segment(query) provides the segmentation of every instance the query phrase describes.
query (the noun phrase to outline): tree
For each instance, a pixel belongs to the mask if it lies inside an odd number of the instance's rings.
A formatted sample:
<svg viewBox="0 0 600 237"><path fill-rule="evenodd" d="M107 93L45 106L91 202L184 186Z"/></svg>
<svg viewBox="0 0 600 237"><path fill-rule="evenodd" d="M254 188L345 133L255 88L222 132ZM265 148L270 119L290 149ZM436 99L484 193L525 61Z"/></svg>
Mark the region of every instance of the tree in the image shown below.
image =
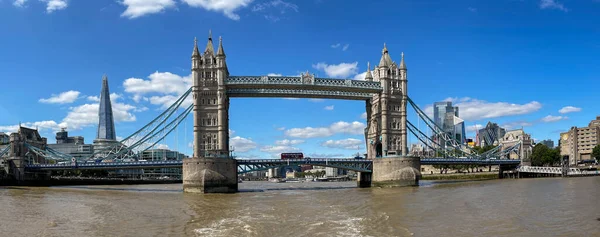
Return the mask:
<svg viewBox="0 0 600 237"><path fill-rule="evenodd" d="M533 150L531 156L531 162L533 166L555 166L561 163L560 155L560 148L558 147L554 149L549 149L546 145L539 143L533 148Z"/></svg>
<svg viewBox="0 0 600 237"><path fill-rule="evenodd" d="M599 144L595 146L592 151L592 156L598 161L600 161L600 144Z"/></svg>

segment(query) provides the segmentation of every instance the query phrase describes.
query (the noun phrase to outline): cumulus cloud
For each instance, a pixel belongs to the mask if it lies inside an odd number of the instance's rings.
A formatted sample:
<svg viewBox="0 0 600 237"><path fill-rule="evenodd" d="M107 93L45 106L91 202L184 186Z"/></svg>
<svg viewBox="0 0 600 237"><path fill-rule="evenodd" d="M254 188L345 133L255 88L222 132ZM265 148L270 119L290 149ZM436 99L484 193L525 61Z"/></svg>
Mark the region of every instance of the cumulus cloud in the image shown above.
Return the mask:
<svg viewBox="0 0 600 237"><path fill-rule="evenodd" d="M282 76L282 74L274 73L268 73L267 76L280 77Z"/></svg>
<svg viewBox="0 0 600 237"><path fill-rule="evenodd" d="M357 135L364 134L364 128L367 126L363 123L355 121L350 123L348 122L340 121L330 125L329 127L318 127L314 128L312 127L298 128L294 128L286 130L285 133L286 136L300 138L305 138L326 137L341 133L346 134L352 134Z"/></svg>
<svg viewBox="0 0 600 237"><path fill-rule="evenodd" d="M365 112L361 114L360 117L360 118L365 119L367 119L367 112Z"/></svg>
<svg viewBox="0 0 600 237"><path fill-rule="evenodd" d="M181 0L185 3L192 7L196 7L204 9L208 11L221 12L227 17L233 20L239 20L240 16L234 12L241 8L248 6L253 0Z"/></svg>
<svg viewBox="0 0 600 237"><path fill-rule="evenodd" d="M235 136L237 137L230 138L230 145L234 147L235 151L240 152L246 152L256 148L257 146L257 144L253 141L251 139L245 138L239 136Z"/></svg>
<svg viewBox="0 0 600 237"><path fill-rule="evenodd" d="M68 5L67 0L43 0L41 1L46 2L47 5L46 10L47 13L51 13L55 11L60 10L67 8Z"/></svg>
<svg viewBox="0 0 600 237"><path fill-rule="evenodd" d="M334 105L329 105L331 106L326 106L325 105L324 110L334 110Z"/></svg>
<svg viewBox="0 0 600 237"><path fill-rule="evenodd" d="M261 151L269 153L280 153L295 152L300 151L300 149L295 147L282 145L278 145L274 146L265 146L259 149L261 150Z"/></svg>
<svg viewBox="0 0 600 237"><path fill-rule="evenodd" d="M514 122L509 122L501 125L501 127L502 127L508 130L516 129L524 127L532 126L533 124L533 123L525 121L512 121Z"/></svg>
<svg viewBox="0 0 600 237"><path fill-rule="evenodd" d="M349 63L331 64L332 65L322 62L312 65L313 68L324 71L327 76L335 78L346 78L357 73L358 67L357 68L358 62Z"/></svg>
<svg viewBox="0 0 600 237"><path fill-rule="evenodd" d="M49 98L45 99L43 98L39 100L39 102L44 103L49 103L62 104L71 103L75 101L78 97L80 93L79 91L69 90L70 91L63 92L57 95L53 95Z"/></svg>
<svg viewBox="0 0 600 237"><path fill-rule="evenodd" d="M541 119L544 122L556 122L561 120L565 120L569 118L565 116L555 116L549 115Z"/></svg>
<svg viewBox="0 0 600 237"><path fill-rule="evenodd" d="M354 150L359 149L361 144L363 144L363 141L358 139L350 138L346 138L348 139L338 140L329 140L322 143L321 142L321 146L329 148L334 148L349 149Z"/></svg>
<svg viewBox="0 0 600 237"><path fill-rule="evenodd" d="M472 132L482 129L484 126L480 124L475 124L477 125L471 125L466 127L466 131L468 132Z"/></svg>
<svg viewBox="0 0 600 237"><path fill-rule="evenodd" d="M175 8L176 4L175 0L124 0L119 3L126 6L126 10L121 14L122 17L126 17L132 19L151 14L159 13L169 8Z"/></svg>
<svg viewBox="0 0 600 237"><path fill-rule="evenodd" d="M541 103L534 101L523 104L517 104L505 102L490 102L466 97L464 98L448 98L444 101L449 101L453 102L453 105L459 107L460 113L459 117L465 120L476 120L493 118L526 114L537 111L542 107ZM427 105L424 110L428 116L433 117L433 109L432 105Z"/></svg>
<svg viewBox="0 0 600 237"><path fill-rule="evenodd" d="M579 112L583 109L577 107L571 106L566 106L562 108L558 111L558 112L562 114L564 114L574 112Z"/></svg>
<svg viewBox="0 0 600 237"><path fill-rule="evenodd" d="M306 155L308 156L306 157L319 158L342 158L347 157L343 154L339 153L311 153Z"/></svg>
<svg viewBox="0 0 600 237"><path fill-rule="evenodd" d="M275 141L275 143L276 145L285 146L295 145L299 144L304 143L304 140L293 140L283 139L285 140L281 140Z"/></svg>
<svg viewBox="0 0 600 237"><path fill-rule="evenodd" d="M17 7L25 7L25 2L26 4L27 0L15 0L13 3L14 6Z"/></svg>
<svg viewBox="0 0 600 237"><path fill-rule="evenodd" d="M185 76L181 76L168 72L158 72L158 71L148 76L149 80L146 80L138 78L128 78L123 83L126 92L133 94L134 102L136 97L138 102L141 99L143 95L152 94L159 94L151 96L147 99L151 104L160 105L164 108L166 108L173 104L176 100L192 86L191 75ZM192 96L188 96L181 106L186 107L193 102Z"/></svg>
<svg viewBox="0 0 600 237"><path fill-rule="evenodd" d="M64 124L60 124L52 120L48 120L46 121L26 122L21 124L21 126L31 128L37 128L40 132L46 130L51 130L56 131L60 130L61 127L64 127ZM10 133L14 133L18 131L19 127L19 125L11 125L7 126L0 126L0 132Z"/></svg>
<svg viewBox="0 0 600 237"><path fill-rule="evenodd" d="M569 11L564 5L554 0L541 0L540 3L540 8L543 9L555 9L567 12Z"/></svg>

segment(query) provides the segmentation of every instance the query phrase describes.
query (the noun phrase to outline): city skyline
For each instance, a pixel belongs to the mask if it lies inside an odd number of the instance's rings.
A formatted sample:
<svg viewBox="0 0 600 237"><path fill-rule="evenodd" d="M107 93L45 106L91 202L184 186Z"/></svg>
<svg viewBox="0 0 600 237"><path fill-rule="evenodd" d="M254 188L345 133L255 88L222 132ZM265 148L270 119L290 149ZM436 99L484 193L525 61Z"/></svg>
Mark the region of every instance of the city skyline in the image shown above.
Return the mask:
<svg viewBox="0 0 600 237"><path fill-rule="evenodd" d="M600 46L591 41L598 33L589 30L598 27L582 22L586 12L600 8L600 3L588 2L564 6L556 1L501 2L479 6L467 2L451 7L445 3L407 3L404 15L399 17L399 29L380 34L375 32L387 29L374 20L360 19L366 25L354 29L331 32L332 23L318 24L316 19L327 20L326 8L334 4L324 1L294 3L281 1L243 1L220 8L213 8L187 1L170 6L157 4L156 14L127 3L117 4L111 1L88 3L73 1L52 8L39 1L1 1L0 6L0 20L24 19L5 28L5 32L19 37L0 39L1 44L13 46L0 59L7 63L0 66L9 79L7 87L24 89L5 91L0 97L2 101L19 101L0 104L0 132L12 132L21 121L25 126L40 127L43 135L53 142L53 133L63 125L68 127L71 135L83 135L89 143L95 135L98 110L98 90L102 75L106 73L110 81L117 136L122 138L138 129L155 116L191 85L189 68L194 36L204 45L210 28L214 38L222 35L231 75L297 75L308 70L322 77L364 79L367 63L377 64L384 41L388 46L392 59L399 62L401 52L405 52L411 98L429 113L433 102L447 100L459 107L470 137L474 137L474 128L491 121L512 129L523 127L537 140L550 139L557 141L560 132L568 130L570 126L583 126L596 116L590 95L593 87L577 87L582 97L557 94L574 86L570 83L553 85L552 81L562 81L567 77L582 84L595 83L594 54L600 52ZM300 150L310 153L347 156L357 152L356 145L364 149L364 103L355 101L267 99L231 99L231 141L239 156L253 157ZM493 6L513 5L516 19L498 18L502 11ZM365 7L364 12L375 14L379 11L393 13L379 2ZM559 34L547 27L565 25L580 22L580 29L561 29L568 32ZM192 122L189 118L179 134L187 132L187 142L192 140ZM535 35L504 27L520 24L519 19L526 19L521 30L536 30ZM418 21L421 27L446 26L439 32L433 32L404 22ZM337 13L347 26L358 20L350 14ZM290 26L300 27L310 19L312 29L291 30ZM87 26L66 19L72 17L91 21ZM430 9L450 9L451 13L432 12L421 16ZM248 114L247 108L264 107L258 114ZM306 17L305 12L324 14L315 18ZM575 39L565 35L569 33L588 35ZM32 85L46 83L41 87L24 88L21 83ZM200 26L192 23L190 19L208 24ZM66 36L47 30L53 27ZM174 141L164 143L175 150ZM33 63L39 71L26 68ZM443 36L447 41L431 40ZM360 9L357 3L348 9ZM30 26L31 32L19 27ZM585 71L574 71L586 65ZM578 58L562 59L577 54ZM439 17L449 17L444 23ZM163 27L155 27L165 20Z"/></svg>

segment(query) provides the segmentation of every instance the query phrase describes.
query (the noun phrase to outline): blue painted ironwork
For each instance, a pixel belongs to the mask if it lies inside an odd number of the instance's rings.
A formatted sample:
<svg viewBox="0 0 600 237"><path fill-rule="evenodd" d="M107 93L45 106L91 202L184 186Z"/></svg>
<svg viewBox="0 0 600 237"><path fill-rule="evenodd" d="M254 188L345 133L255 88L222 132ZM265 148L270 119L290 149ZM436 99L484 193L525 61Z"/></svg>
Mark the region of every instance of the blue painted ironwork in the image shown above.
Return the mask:
<svg viewBox="0 0 600 237"><path fill-rule="evenodd" d="M286 77L264 76L230 76L225 80L225 84L229 87L234 88L237 86L252 85L252 88L263 88L268 85L274 85L283 86L288 85L305 86L309 86L314 90L321 90L318 88L338 88L341 90L346 90L350 88L355 89L372 92L380 92L382 89L380 82L345 79L321 78L315 78L308 83L302 80L302 77Z"/></svg>
<svg viewBox="0 0 600 237"><path fill-rule="evenodd" d="M6 155L7 155L10 150L11 146L9 143L6 147L1 150L0 151L0 158Z"/></svg>
<svg viewBox="0 0 600 237"><path fill-rule="evenodd" d="M309 159L288 159L284 160L274 159L250 160L237 160L238 168L238 173L245 173L255 171L268 170L266 169L288 166L310 165L331 167L345 169L360 172L372 172L372 160L344 159L311 158Z"/></svg>
<svg viewBox="0 0 600 237"><path fill-rule="evenodd" d="M280 167L289 166L310 165L331 167L364 172L372 172L372 160L358 159L338 159L316 158L308 159L293 159L287 160L271 159L249 160L237 160L238 169L238 173L244 173L263 170ZM57 164L30 164L26 165L26 170L58 170L81 169L98 169L107 170L130 169L167 168L181 168L184 161L157 161L115 162L90 162L76 162ZM477 159L457 158L449 159L447 158L426 158L421 160L421 165L464 165L468 164L477 165L516 165L520 164L520 160L490 159L484 160Z"/></svg>
<svg viewBox="0 0 600 237"><path fill-rule="evenodd" d="M24 145L28 150L28 151L33 153L47 160L64 161L73 159L72 158L72 156L64 154L61 153L54 150L41 149L37 147L31 145L27 143L24 143Z"/></svg>
<svg viewBox="0 0 600 237"><path fill-rule="evenodd" d="M350 100L367 100L372 98L373 94L365 92L341 91L315 90L293 89L281 89L255 88L231 88L226 90L229 97L290 97L313 98L343 99Z"/></svg>

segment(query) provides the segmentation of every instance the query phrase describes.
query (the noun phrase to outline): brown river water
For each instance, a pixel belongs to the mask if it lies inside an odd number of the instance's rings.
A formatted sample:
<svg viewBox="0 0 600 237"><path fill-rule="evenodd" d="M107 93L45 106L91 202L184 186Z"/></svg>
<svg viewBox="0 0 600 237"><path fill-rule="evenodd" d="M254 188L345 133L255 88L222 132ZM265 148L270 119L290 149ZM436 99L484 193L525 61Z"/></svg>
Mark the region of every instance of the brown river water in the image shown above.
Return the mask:
<svg viewBox="0 0 600 237"><path fill-rule="evenodd" d="M355 182L323 182L289 183L245 182L240 184L241 193L204 195L183 194L181 184L55 187L46 188L32 187L0 187L0 236L259 236L506 236L600 236L600 177L515 179L460 182L437 182L421 181L420 187L355 189Z"/></svg>

